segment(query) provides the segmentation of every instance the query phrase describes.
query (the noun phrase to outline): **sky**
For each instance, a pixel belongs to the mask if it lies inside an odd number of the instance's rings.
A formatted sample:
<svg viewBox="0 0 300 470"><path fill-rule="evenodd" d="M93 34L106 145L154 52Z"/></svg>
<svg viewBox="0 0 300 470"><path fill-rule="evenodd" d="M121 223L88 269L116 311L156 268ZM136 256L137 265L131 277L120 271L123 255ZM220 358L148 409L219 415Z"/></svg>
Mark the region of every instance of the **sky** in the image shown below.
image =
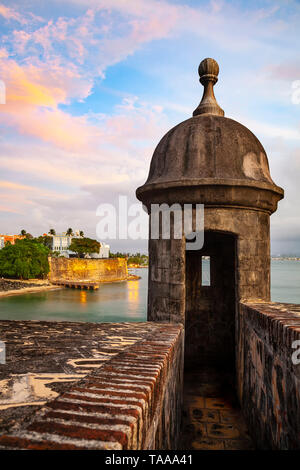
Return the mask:
<svg viewBox="0 0 300 470"><path fill-rule="evenodd" d="M300 254L300 63L300 2L293 0L280 1L108 0L0 0L0 81L6 88L6 103L0 104L0 233L19 233L22 228L36 236L54 227L58 233L70 227L83 230L87 236L96 237L96 227L100 217L95 213L99 204L116 202L118 195L126 195L131 203L136 202L135 189L145 182L153 152L161 137L173 126L191 116L202 96L202 88L198 80L197 68L203 58L212 57L218 61L220 68L219 81L215 87L216 97L226 116L241 122L256 134L267 152L273 181L285 189L285 199L279 203L278 211L271 217L272 254ZM145 241L111 240L111 250L145 251L147 246Z"/></svg>

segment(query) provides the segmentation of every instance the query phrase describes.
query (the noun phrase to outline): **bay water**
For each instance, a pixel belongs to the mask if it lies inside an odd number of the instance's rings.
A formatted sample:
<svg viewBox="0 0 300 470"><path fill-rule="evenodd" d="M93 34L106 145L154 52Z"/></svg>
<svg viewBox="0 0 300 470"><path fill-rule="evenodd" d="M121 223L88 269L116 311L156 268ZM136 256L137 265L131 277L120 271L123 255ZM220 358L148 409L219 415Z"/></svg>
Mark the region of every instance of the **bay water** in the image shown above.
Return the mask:
<svg viewBox="0 0 300 470"><path fill-rule="evenodd" d="M132 273L141 276L141 280L130 280L121 282L101 284L99 290L91 291L72 289L65 289L4 297L0 301L0 319L25 320L70 321L113 322L133 322L146 321L148 281L148 269L134 269ZM271 267L271 295L272 301L281 302L300 303L300 261L284 260L272 260Z"/></svg>

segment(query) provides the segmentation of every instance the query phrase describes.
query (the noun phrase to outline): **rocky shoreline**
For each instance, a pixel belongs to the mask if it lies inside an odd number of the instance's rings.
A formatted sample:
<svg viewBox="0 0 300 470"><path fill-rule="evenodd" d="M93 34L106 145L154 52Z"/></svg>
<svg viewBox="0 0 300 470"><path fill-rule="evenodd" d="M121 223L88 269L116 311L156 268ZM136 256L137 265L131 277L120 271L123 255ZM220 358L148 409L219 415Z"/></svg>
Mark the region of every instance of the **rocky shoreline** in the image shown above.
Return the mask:
<svg viewBox="0 0 300 470"><path fill-rule="evenodd" d="M15 280L2 279L4 278L0 279L0 292L5 292L13 290L17 290L25 288L34 287L45 285L48 285L48 283L37 283Z"/></svg>
<svg viewBox="0 0 300 470"><path fill-rule="evenodd" d="M61 289L61 287L52 285L46 280L39 280L41 279L34 280L24 281L8 279L3 279L3 277L0 281L0 298L13 295L18 295L28 293L33 293L42 291L49 290Z"/></svg>

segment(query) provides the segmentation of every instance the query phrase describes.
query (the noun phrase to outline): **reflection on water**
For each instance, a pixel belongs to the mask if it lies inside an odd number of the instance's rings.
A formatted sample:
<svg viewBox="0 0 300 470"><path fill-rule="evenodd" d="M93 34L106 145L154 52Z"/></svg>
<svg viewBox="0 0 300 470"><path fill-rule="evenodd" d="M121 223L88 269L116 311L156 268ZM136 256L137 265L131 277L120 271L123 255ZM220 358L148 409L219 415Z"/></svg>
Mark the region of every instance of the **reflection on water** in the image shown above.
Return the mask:
<svg viewBox="0 0 300 470"><path fill-rule="evenodd" d="M82 304L86 304L87 300L87 295L85 294L87 294L85 290L81 290L80 295L80 303Z"/></svg>
<svg viewBox="0 0 300 470"><path fill-rule="evenodd" d="M132 281L128 281L128 301L132 304L136 304L137 306L139 299L139 281L135 280L130 280Z"/></svg>
<svg viewBox="0 0 300 470"><path fill-rule="evenodd" d="M80 321L103 322L140 321L146 321L146 314L148 278L148 269L135 269L133 273L141 276L141 280L134 280L112 283L107 283L101 284L98 290L63 289L54 291L46 291L38 293L13 296L0 299L0 319L25 320Z"/></svg>

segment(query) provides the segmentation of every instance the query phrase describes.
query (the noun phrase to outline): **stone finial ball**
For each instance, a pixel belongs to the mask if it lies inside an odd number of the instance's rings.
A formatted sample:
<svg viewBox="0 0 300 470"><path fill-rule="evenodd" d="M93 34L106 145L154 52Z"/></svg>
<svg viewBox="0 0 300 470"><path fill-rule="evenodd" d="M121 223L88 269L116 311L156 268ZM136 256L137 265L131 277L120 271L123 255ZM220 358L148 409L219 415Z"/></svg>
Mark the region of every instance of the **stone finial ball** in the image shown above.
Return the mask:
<svg viewBox="0 0 300 470"><path fill-rule="evenodd" d="M202 60L199 66L198 71L200 78L206 75L213 76L217 79L217 77L219 73L219 66L217 62L213 59L211 58L207 58L203 60Z"/></svg>

